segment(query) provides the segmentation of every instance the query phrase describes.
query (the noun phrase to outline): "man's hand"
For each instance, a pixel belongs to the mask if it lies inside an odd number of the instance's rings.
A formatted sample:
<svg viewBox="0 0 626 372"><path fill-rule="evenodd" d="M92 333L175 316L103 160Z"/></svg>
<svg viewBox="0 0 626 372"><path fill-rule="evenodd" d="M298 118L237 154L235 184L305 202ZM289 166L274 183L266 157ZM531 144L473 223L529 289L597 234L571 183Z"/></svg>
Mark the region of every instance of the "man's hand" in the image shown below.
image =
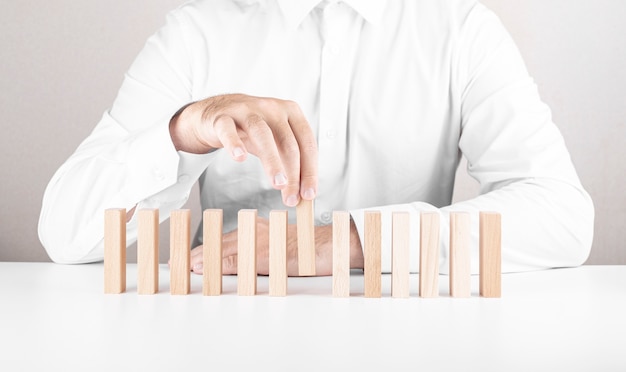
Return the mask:
<svg viewBox="0 0 626 372"><path fill-rule="evenodd" d="M326 276L332 274L332 225L315 226L316 254L316 276ZM257 273L263 275L269 275L269 220L258 217L257 222ZM222 248L223 252L222 269L224 275L237 274L237 229L224 235ZM289 223L287 234L287 272L289 276L298 276L297 243L297 225ZM351 222L351 261L351 268L363 268L363 254L359 238L355 226ZM192 249L190 263L193 273L203 274L203 246L201 245Z"/></svg>
<svg viewBox="0 0 626 372"><path fill-rule="evenodd" d="M282 198L285 205L291 207L296 206L301 198L313 200L317 192L317 147L315 137L299 106L295 102L269 98L254 97L240 94L231 94L209 98L191 104L183 108L170 120L170 133L175 148L179 151L201 154L224 148L235 161L244 161L249 152L259 158L273 186L282 192Z"/></svg>

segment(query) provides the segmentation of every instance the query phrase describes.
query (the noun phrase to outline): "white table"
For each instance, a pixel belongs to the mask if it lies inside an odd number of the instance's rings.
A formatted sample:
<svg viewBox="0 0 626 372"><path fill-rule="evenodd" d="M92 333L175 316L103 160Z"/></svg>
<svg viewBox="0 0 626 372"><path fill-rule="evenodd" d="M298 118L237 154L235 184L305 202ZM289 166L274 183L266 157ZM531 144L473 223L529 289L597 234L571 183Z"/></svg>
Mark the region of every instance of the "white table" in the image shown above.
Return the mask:
<svg viewBox="0 0 626 372"><path fill-rule="evenodd" d="M200 276L192 275L192 294L185 296L169 295L169 271L166 265L160 268L160 293L156 295L136 295L136 265L128 264L128 291L120 295L103 295L103 268L101 264L69 266L46 263L0 263L0 371L180 371L187 369L202 371L339 371L626 371L626 266L595 266L503 275L501 299L489 299L477 297L477 277L473 277L473 298L455 299L448 296L447 276L440 276L440 298L426 299L417 297L417 276L411 277L411 299L390 298L390 276L383 276L383 299L363 298L363 276L353 272L351 278L352 294L351 298L332 298L331 277L313 278L289 278L289 296L280 298L267 296L267 277L259 277L258 296L241 297L236 294L236 277L224 277L224 295L215 297L202 296Z"/></svg>

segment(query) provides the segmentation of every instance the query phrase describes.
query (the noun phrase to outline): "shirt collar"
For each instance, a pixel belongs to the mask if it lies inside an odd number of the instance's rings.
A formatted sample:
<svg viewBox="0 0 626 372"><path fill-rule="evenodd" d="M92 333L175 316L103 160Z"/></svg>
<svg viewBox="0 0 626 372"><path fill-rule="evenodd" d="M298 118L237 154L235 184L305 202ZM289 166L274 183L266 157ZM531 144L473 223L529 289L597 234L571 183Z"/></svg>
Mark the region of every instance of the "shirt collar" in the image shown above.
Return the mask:
<svg viewBox="0 0 626 372"><path fill-rule="evenodd" d="M316 6L325 0L277 0L280 8L289 26L296 29L306 17ZM351 7L367 21L375 25L378 24L381 18L384 6L384 1L378 0L342 0Z"/></svg>

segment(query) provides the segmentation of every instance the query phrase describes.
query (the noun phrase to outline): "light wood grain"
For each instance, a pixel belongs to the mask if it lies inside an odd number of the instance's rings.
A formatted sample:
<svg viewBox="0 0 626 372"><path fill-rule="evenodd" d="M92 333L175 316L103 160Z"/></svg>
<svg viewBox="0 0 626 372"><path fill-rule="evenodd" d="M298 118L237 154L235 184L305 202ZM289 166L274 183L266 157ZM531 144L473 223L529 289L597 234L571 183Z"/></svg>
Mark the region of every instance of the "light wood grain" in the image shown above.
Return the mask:
<svg viewBox="0 0 626 372"><path fill-rule="evenodd" d="M449 274L450 297L471 297L471 292L470 278L471 270L470 239L470 230L471 222L469 213L463 212L452 212L450 215L450 235Z"/></svg>
<svg viewBox="0 0 626 372"><path fill-rule="evenodd" d="M287 272L287 234L288 212L284 210L272 210L269 215L269 296L286 296L288 279Z"/></svg>
<svg viewBox="0 0 626 372"><path fill-rule="evenodd" d="M190 233L191 213L189 209L173 210L170 215L170 293L173 295L186 295L190 293Z"/></svg>
<svg viewBox="0 0 626 372"><path fill-rule="evenodd" d="M314 205L312 200L301 200L296 209L297 231L298 255L298 268L300 276L314 276L316 272L315 263L316 265L315 242L314 215Z"/></svg>
<svg viewBox="0 0 626 372"><path fill-rule="evenodd" d="M381 258L381 215L380 211L366 211L364 215L364 296L368 298L378 298L382 296Z"/></svg>
<svg viewBox="0 0 626 372"><path fill-rule="evenodd" d="M479 217L479 288L480 295L484 297L501 297L501 217L499 213L493 212L480 212Z"/></svg>
<svg viewBox="0 0 626 372"><path fill-rule="evenodd" d="M333 265L332 292L334 297L349 297L350 293L350 216L348 212L340 211L335 211L333 214L332 237L333 245Z"/></svg>
<svg viewBox="0 0 626 372"><path fill-rule="evenodd" d="M143 209L137 211L138 226L137 249L137 278L138 276L137 290L138 294L150 295L158 292L159 278L159 273L158 269L159 261L159 209Z"/></svg>
<svg viewBox="0 0 626 372"><path fill-rule="evenodd" d="M243 296L248 296L255 295L257 290L256 247L256 228L257 210L249 209L243 209L238 212L238 247L237 270L238 279L237 283L238 289L238 295Z"/></svg>
<svg viewBox="0 0 626 372"><path fill-rule="evenodd" d="M220 209L206 209L203 213L203 295L208 296L215 296L222 294L222 246L223 224L223 211Z"/></svg>
<svg viewBox="0 0 626 372"><path fill-rule="evenodd" d="M406 212L392 212L392 273L391 296L397 298L408 298L410 290L409 271L410 245L410 215Z"/></svg>
<svg viewBox="0 0 626 372"><path fill-rule="evenodd" d="M104 221L104 293L111 294L116 294L125 292L126 288L126 209L120 209L112 208L105 210Z"/></svg>
<svg viewBox="0 0 626 372"><path fill-rule="evenodd" d="M439 214L432 212L422 212L420 215L420 255L419 284L419 296L427 298L438 297L439 285L438 281L439 275Z"/></svg>

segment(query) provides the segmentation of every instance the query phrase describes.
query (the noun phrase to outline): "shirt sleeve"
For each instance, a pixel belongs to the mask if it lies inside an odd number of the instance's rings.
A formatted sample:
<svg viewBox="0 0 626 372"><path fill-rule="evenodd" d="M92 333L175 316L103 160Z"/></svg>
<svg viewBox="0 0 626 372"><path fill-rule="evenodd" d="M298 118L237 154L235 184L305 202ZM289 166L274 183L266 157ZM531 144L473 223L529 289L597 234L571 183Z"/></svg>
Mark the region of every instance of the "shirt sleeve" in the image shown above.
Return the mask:
<svg viewBox="0 0 626 372"><path fill-rule="evenodd" d="M495 15L482 6L478 5L471 10L459 32L452 72L456 88L451 94L461 100L461 131L459 149L468 161L468 174L480 183L480 195L473 199L438 208L422 201L398 205L367 208L382 211L383 247L382 269L388 273L391 269L391 215L393 211L409 211L411 219L411 247L418 247L420 211L437 211L440 216L440 273L449 273L449 213L455 211L469 212L471 217L471 240L472 273L478 273L478 212L483 211L498 211L502 217L502 272L526 271L549 268L578 266L586 261L591 248L593 233L594 210L591 198L580 183L563 138L552 120L550 109L541 101L537 88L527 71L517 48L512 39ZM363 210L353 210L351 214L361 237L364 237ZM418 254L411 256L411 272L417 272L419 265Z"/></svg>
<svg viewBox="0 0 626 372"><path fill-rule="evenodd" d="M77 263L97 261L103 258L103 218L105 209L142 207L161 208L161 219L169 215L169 211L184 205L192 186L211 160L211 155L194 155L175 151L169 132L169 122L174 113L191 100L191 86L188 53L186 49L184 23L177 12L172 12L161 29L150 38L129 69L112 107L104 115L93 131L56 172L49 183L44 194L38 229L41 242L52 260L61 263ZM136 223L132 220L128 223L127 236L130 245L136 238Z"/></svg>

